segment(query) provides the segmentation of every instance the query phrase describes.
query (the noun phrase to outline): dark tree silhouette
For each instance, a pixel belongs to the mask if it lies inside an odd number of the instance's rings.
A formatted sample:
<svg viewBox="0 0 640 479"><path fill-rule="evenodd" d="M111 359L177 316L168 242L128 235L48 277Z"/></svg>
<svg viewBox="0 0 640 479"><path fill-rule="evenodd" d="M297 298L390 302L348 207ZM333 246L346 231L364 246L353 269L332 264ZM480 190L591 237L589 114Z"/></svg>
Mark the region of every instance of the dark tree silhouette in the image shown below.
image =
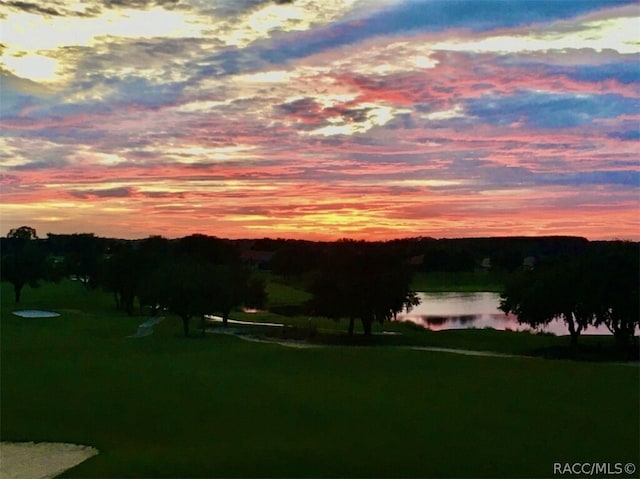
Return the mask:
<svg viewBox="0 0 640 479"><path fill-rule="evenodd" d="M317 273L311 288L313 296L310 306L314 312L337 320L344 317L349 319L348 334L353 335L355 320L360 319L365 336L371 336L373 321L383 322L394 318L397 313L405 309L409 309L419 303L416 294L410 290L411 270L403 260L392 253L382 245L367 244L363 242L342 241L334 244L323 266Z"/></svg>
<svg viewBox="0 0 640 479"><path fill-rule="evenodd" d="M620 246L612 244L580 256L572 256L537 266L534 270L523 272L507 284L501 298L501 310L516 314L520 323L536 327L547 324L554 318L561 318L568 327L572 345L576 345L580 334L590 325L606 324L621 346L629 346L639 323L639 265L637 245L631 244Z"/></svg>
<svg viewBox="0 0 640 479"><path fill-rule="evenodd" d="M1 274L3 281L8 281L13 285L15 302L20 302L23 287L28 284L33 287L37 287L40 279L46 279L48 275L47 253L39 241L35 229L27 226L23 226L16 229L11 229L4 244L2 253Z"/></svg>
<svg viewBox="0 0 640 479"><path fill-rule="evenodd" d="M34 228L27 226L22 226L17 228L10 230L7 236L7 238L18 241L22 241L37 240L38 238L36 231Z"/></svg>
<svg viewBox="0 0 640 479"><path fill-rule="evenodd" d="M165 292L162 302L172 312L182 319L185 338L189 336L189 325L191 318L196 317L203 319L205 315L210 314L216 309L216 296L215 285L211 280L217 273L213 265L199 262L187 257L183 256L174 259L166 264L158 274L158 278L162 283L162 287Z"/></svg>
<svg viewBox="0 0 640 479"><path fill-rule="evenodd" d="M141 308L148 305L151 309L151 314L156 315L161 304L165 293L165 289L162 285L158 284L158 280L155 276L159 267L168 261L172 253L170 241L163 237L159 236L151 236L139 242L138 242L135 249L137 273L137 279L136 292Z"/></svg>
<svg viewBox="0 0 640 479"><path fill-rule="evenodd" d="M593 302L587 293L589 286L586 274L586 265L573 259L540 266L532 271L524 271L507 283L501 297L500 308L506 313L512 313L518 315L518 322L536 328L546 325L554 319L562 319L567 326L571 339L572 345L576 345L581 334L593 321L595 311Z"/></svg>
<svg viewBox="0 0 640 479"><path fill-rule="evenodd" d="M224 327L228 326L228 320L232 309L243 303L245 297L250 274L249 270L239 263L232 264L218 265L214 267L210 278L208 279L212 284L214 295L214 309L210 313L217 311L221 313Z"/></svg>
<svg viewBox="0 0 640 479"><path fill-rule="evenodd" d="M134 303L140 281L140 269L138 265L138 257L131 242L121 242L112 246L111 251L109 252L105 267L104 286L107 290L113 292L116 305L118 309L124 310L127 314L132 315L134 311Z"/></svg>
<svg viewBox="0 0 640 479"><path fill-rule="evenodd" d="M634 335L640 327L640 256L637 244L627 243L614 243L608 247L606 251L596 257L590 262L591 272L590 279L592 288L589 294L595 306L595 325L604 325L611 331L620 347L626 349L632 346Z"/></svg>
<svg viewBox="0 0 640 479"><path fill-rule="evenodd" d="M247 308L263 309L266 305L268 299L265 280L259 277L250 277L246 285L243 303Z"/></svg>
<svg viewBox="0 0 640 479"><path fill-rule="evenodd" d="M83 233L79 234L65 235L64 241L66 245L67 250L64 255L64 269L67 274L74 276L83 284L88 288L93 288L98 285L103 274L105 264L106 242L101 238L96 237L93 233ZM48 235L49 241L61 241L60 235Z"/></svg>
<svg viewBox="0 0 640 479"><path fill-rule="evenodd" d="M189 335L189 326L191 318L197 317L201 318L202 332L204 336L204 316L218 313L222 315L224 325L226 326L232 310L242 304L250 306L263 306L265 297L264 283L251 281L249 268L242 264L239 253L230 242L213 237L202 235L192 235L168 244L166 240L150 239L138 248L138 254L146 252L138 262L142 272L141 281L137 289L141 303L154 307L163 306L182 319L185 337Z"/></svg>

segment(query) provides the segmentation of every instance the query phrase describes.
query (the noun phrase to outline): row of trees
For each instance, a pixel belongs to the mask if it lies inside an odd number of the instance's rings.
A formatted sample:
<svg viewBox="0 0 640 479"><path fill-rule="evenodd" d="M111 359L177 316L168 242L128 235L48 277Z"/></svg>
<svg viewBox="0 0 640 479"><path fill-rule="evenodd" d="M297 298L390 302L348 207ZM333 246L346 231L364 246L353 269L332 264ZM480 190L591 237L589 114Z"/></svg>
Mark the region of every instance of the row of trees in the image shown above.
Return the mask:
<svg viewBox="0 0 640 479"><path fill-rule="evenodd" d="M90 289L100 287L113 293L116 307L133 315L136 299L141 308L150 308L154 315L159 308L165 308L182 318L185 336L189 334L190 319L218 313L226 326L231 310L239 305L261 309L266 301L265 286L242 260L237 243L203 235L192 235L174 241L157 236L135 241L120 241L96 237L91 234L51 235L45 240L39 240L33 228L23 227L11 231L3 244L2 278L13 283L18 303L23 284L36 285L38 280L71 275ZM373 323L389 320L402 310L418 304L418 298L409 288L413 271L399 250L388 244L347 241L320 244L306 243L287 244L274 261L291 274L307 273L307 285L314 298L304 307L307 313L336 319L349 318L349 334L353 334L356 320L361 321L364 334L371 335ZM305 258L297 267L290 260Z"/></svg>
<svg viewBox="0 0 640 479"><path fill-rule="evenodd" d="M24 226L10 231L2 243L2 280L10 282L14 288L16 302L20 302L23 287L28 284L35 287L41 279L55 281L65 276L71 276L90 288L100 287L113 293L116 307L130 314L134 313L136 298L141 308L150 308L154 315L162 308L172 312L182 318L185 336L189 334L190 318L220 313L226 327L231 309L241 306L262 308L266 300L265 283L251 274L251 269L243 263L236 247L229 241L203 235L194 235L176 240L154 237L136 241L120 241L96 237L92 234L51 235L45 240L39 239L34 228Z"/></svg>
<svg viewBox="0 0 640 479"><path fill-rule="evenodd" d="M154 237L133 241L99 238L91 234L51 235L45 240L39 240L34 229L26 226L9 231L7 238L2 238L2 279L12 282L17 303L25 284L36 285L39 279L54 280L69 274L90 288L101 287L113 293L117 307L133 315L135 302L156 312L158 308L166 308L182 318L185 332L188 336L190 318L219 313L226 326L231 310L241 305L259 308L264 306L266 299L265 286L242 259L238 246L247 244L203 235L192 235L176 240ZM539 327L558 317L565 322L574 344L589 325L606 325L621 345L629 345L639 325L639 256L637 243L611 242L590 243L578 238L539 238L535 239L517 239L509 251L517 251L519 257L526 252L525 245L537 247L541 261L533 268L512 275L504 290L501 305L502 311L517 314L520 322ZM365 335L370 335L373 323L390 320L399 312L417 305L419 300L410 287L412 273L423 266L410 262L415 252L445 244L428 238L377 243L345 240L331 243L273 240L257 241L253 246L266 249L276 248L270 263L276 272L302 279L313 298L306 306L306 313L337 319L345 318L349 320L348 332L353 335L356 320L360 320ZM459 240L461 245L483 245L487 248L509 243L499 239L485 240Z"/></svg>
<svg viewBox="0 0 640 479"><path fill-rule="evenodd" d="M632 344L634 335L640 326L640 264L637 244L620 242L594 249L580 257L572 256L558 259L537 265L534 269L517 274L505 287L501 301L501 309L507 313L517 314L519 322L535 327L543 326L554 319L561 319L567 326L573 345L577 344L579 336L589 326L605 325L611 332L619 345L625 348Z"/></svg>
<svg viewBox="0 0 640 479"><path fill-rule="evenodd" d="M392 251L400 257L412 259L416 271L435 272L472 272L481 268L484 259L489 258L493 269L503 272L512 272L521 269L525 258L545 259L566 256L579 256L589 249L594 243L580 237L546 236L548 237L511 237L438 239L423 237L394 240L378 244ZM316 242L300 240L265 240L255 240L256 249L274 252L268 266L273 272L283 275L299 275L318 269L321 265L323 251L332 247L331 243Z"/></svg>
<svg viewBox="0 0 640 479"><path fill-rule="evenodd" d="M205 315L220 314L226 327L230 312L241 305L254 308L263 308L266 301L265 284L261 279L253 276L248 266L242 263L238 250L229 242L218 238L202 235L192 235L173 241L158 237L151 237L136 243L123 243L110 256L105 278L105 286L113 292L118 306L130 313L133 309L134 298L138 298L140 305L150 307L154 313L160 308L165 308L182 318L185 336L189 335L189 325L191 318L198 317L203 319Z"/></svg>

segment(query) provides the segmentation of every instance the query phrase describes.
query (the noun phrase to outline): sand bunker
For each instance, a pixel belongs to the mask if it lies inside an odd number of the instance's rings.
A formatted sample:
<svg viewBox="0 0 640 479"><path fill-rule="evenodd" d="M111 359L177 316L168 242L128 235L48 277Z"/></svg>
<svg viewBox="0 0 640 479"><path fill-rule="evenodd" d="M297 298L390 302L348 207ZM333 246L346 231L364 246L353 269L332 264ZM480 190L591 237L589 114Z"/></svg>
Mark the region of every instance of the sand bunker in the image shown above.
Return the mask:
<svg viewBox="0 0 640 479"><path fill-rule="evenodd" d="M152 334L154 326L164 319L164 317L153 317L146 321L146 322L139 325L136 334L128 336L126 337L130 338L139 338L148 336Z"/></svg>
<svg viewBox="0 0 640 479"><path fill-rule="evenodd" d="M0 442L0 477L15 479L47 479L52 478L90 458L98 453L96 449L87 446L61 443L22 443Z"/></svg>
<svg viewBox="0 0 640 479"><path fill-rule="evenodd" d="M49 311L33 310L20 310L18 311L13 311L14 315L25 318L44 318L57 317L61 314Z"/></svg>

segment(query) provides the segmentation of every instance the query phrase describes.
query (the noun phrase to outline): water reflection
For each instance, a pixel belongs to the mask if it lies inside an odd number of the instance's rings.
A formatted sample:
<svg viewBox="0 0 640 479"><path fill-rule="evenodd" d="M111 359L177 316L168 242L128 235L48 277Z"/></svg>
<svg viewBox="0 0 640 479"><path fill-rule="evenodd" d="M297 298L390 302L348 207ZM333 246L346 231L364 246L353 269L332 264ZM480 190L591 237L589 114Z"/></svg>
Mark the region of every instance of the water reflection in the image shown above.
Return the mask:
<svg viewBox="0 0 640 479"><path fill-rule="evenodd" d="M487 292L477 293L458 293L446 292L444 293L418 293L421 299L421 304L408 313L398 314L397 319L403 321L410 321L433 330L476 328L493 328L499 330L534 330L528 326L518 324L516 315L507 315L499 310L500 294ZM566 325L560 320L554 320L548 325L540 330L562 336L568 334ZM611 334L605 326L595 327L590 326L583 334Z"/></svg>

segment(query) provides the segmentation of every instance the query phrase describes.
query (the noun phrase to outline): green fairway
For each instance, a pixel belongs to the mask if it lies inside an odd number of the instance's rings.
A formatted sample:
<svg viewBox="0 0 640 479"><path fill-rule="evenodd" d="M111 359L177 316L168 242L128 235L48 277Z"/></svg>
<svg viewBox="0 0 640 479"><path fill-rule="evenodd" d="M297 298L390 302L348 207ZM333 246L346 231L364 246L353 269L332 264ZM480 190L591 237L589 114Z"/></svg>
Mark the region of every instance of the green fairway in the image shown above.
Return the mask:
<svg viewBox="0 0 640 479"><path fill-rule="evenodd" d="M146 317L127 317L114 310L108 294L84 290L80 284L68 282L24 291L24 304L14 307L9 285L2 283L1 347L2 351L1 440L70 442L95 446L101 453L63 475L69 477L550 477L554 462L633 462L638 465L640 379L637 366L523 358L466 357L452 354L379 347L330 347L303 350L250 342L223 334L183 339L178 319L168 318L156 326L153 335L138 339L127 338ZM59 318L23 319L10 314L13 309L43 308L61 313Z"/></svg>
<svg viewBox="0 0 640 479"><path fill-rule="evenodd" d="M427 292L501 292L504 286L504 282L509 273L480 271L475 272L421 272L415 273L412 281L411 286L414 291Z"/></svg>

